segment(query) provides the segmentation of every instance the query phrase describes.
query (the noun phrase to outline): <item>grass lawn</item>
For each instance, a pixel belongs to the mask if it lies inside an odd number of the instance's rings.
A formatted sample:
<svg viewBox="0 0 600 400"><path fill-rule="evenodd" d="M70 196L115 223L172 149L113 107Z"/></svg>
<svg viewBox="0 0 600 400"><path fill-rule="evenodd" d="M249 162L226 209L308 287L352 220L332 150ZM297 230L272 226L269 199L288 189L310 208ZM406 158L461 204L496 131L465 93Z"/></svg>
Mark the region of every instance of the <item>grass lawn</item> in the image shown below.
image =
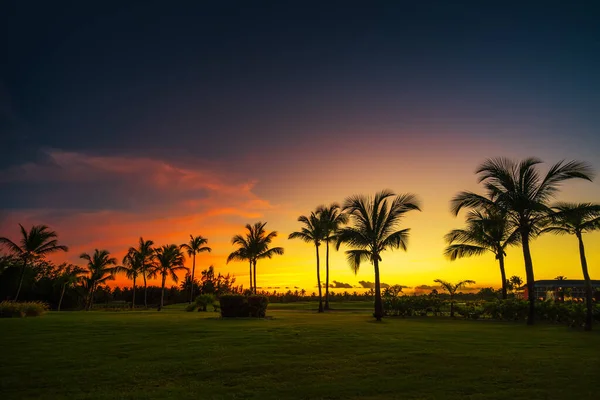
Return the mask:
<svg viewBox="0 0 600 400"><path fill-rule="evenodd" d="M182 312L183 305L160 312L53 312L38 318L0 319L0 330L3 341L0 368L0 399L98 398L103 399L131 398L216 399L243 398L266 399L304 398L309 399L558 399L599 399L600 392L600 331L586 333L561 326L516 324L487 321L455 321L445 318L388 319L376 324L368 311L321 314L301 310L271 310L272 320L219 320L216 313Z"/></svg>

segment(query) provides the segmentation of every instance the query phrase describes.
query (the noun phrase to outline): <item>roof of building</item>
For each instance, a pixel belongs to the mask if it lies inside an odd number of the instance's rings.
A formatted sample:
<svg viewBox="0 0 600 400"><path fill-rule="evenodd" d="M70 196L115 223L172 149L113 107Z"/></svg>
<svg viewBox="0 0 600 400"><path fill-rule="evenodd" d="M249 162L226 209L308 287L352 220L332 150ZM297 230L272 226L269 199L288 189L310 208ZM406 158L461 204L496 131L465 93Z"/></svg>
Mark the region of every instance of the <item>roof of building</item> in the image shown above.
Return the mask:
<svg viewBox="0 0 600 400"><path fill-rule="evenodd" d="M535 281L535 286L539 288L540 287L545 287L558 288L565 287L574 288L585 287L585 280L574 280L568 279L566 280L539 280ZM592 287L600 287L600 280L591 280Z"/></svg>

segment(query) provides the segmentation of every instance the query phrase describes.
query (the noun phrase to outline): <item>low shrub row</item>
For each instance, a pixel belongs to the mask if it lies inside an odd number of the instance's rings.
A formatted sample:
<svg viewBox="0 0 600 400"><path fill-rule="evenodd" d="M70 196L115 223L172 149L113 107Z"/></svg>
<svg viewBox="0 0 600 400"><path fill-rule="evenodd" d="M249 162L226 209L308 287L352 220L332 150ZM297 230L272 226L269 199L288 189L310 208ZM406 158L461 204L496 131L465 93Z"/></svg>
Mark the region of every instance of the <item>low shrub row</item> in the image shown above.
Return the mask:
<svg viewBox="0 0 600 400"><path fill-rule="evenodd" d="M245 296L232 294L233 295L224 295L219 298L220 304L221 316L229 318L242 317L250 317L263 318L266 316L266 312L268 305L268 299L266 296L256 295Z"/></svg>
<svg viewBox="0 0 600 400"><path fill-rule="evenodd" d="M24 317L33 317L42 315L46 311L48 310L48 306L44 303L40 302L22 302L4 301L0 303L0 318L11 318L15 317L19 318Z"/></svg>
<svg viewBox="0 0 600 400"><path fill-rule="evenodd" d="M212 294L202 294L195 298L195 303L190 303L185 307L185 311L189 312L196 311L202 311L206 312L210 304L214 307L214 311L218 311L217 310L219 306L215 296Z"/></svg>
<svg viewBox="0 0 600 400"><path fill-rule="evenodd" d="M425 316L431 313L436 316L441 314L441 309L443 305L443 301L439 298L423 296L404 296L392 297L384 296L383 301L385 315L406 317L411 316Z"/></svg>

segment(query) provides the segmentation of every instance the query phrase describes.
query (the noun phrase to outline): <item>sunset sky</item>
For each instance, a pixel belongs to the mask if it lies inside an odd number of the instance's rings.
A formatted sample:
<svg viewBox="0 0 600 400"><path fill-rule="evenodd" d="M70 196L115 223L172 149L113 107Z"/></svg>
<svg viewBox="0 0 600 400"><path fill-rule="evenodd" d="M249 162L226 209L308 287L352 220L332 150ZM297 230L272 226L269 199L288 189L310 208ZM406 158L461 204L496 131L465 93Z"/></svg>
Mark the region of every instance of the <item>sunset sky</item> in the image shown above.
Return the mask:
<svg viewBox="0 0 600 400"><path fill-rule="evenodd" d="M403 225L412 229L408 252L396 251L383 254L381 282L408 286L433 285L433 279L475 280L478 286L500 286L499 270L492 254L451 262L443 257L445 232L463 226L463 216L453 217L448 202L459 190L480 190L473 170L487 157L541 157L548 165L565 158L587 161L600 173L600 10L591 2L546 2L541 6L523 6L520 1L481 5L488 2L273 2L59 1L12 1L0 5L2 60L0 68L0 236L17 237L18 225L48 224L71 249L54 260L81 263L78 254L104 248L120 258L142 236L159 244L184 243L190 234L206 236L214 252L198 256L198 269L214 265L217 271L237 275L238 282L248 286L247 263L225 263L232 235L243 233L245 224L268 220L267 229L280 232L274 244L285 248L285 255L258 263L258 287L301 287L311 291L316 288L314 248L302 242L286 240L289 233L300 228L296 218L322 204L341 202L351 194L372 194L384 188L417 194L423 203L423 213L408 213ZM536 279L582 278L576 238L547 236L534 241L532 250ZM331 280L357 286L359 281L374 281L372 266L366 263L355 277L341 252L331 254ZM600 202L600 181L566 183L558 200ZM585 236L591 279L600 279L600 232ZM521 249L508 251L507 274L525 277ZM121 276L117 284L130 284Z"/></svg>

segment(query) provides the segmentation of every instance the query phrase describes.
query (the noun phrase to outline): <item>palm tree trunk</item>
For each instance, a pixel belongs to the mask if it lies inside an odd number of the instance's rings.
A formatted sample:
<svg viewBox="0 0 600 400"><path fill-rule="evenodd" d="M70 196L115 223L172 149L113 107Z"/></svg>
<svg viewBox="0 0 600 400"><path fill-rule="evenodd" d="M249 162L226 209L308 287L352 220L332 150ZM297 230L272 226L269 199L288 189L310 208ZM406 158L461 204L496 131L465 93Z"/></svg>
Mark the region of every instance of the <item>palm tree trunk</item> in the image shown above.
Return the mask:
<svg viewBox="0 0 600 400"><path fill-rule="evenodd" d="M161 291L161 297L159 307L158 306L158 311L161 311L164 306L164 291L166 278L166 274L163 274L162 280Z"/></svg>
<svg viewBox="0 0 600 400"><path fill-rule="evenodd" d="M450 292L450 317L453 318L454 318L454 293L452 292Z"/></svg>
<svg viewBox="0 0 600 400"><path fill-rule="evenodd" d="M14 299L15 303L18 299L22 286L26 269L27 263L26 259L24 257L23 262L23 264L20 278L18 288Z"/></svg>
<svg viewBox="0 0 600 400"><path fill-rule="evenodd" d="M325 310L329 310L330 309L329 304L329 296L328 292L329 286L329 241L327 238L326 243L326 276L325 297Z"/></svg>
<svg viewBox="0 0 600 400"><path fill-rule="evenodd" d="M136 278L134 275L133 279L132 296L132 309L135 310L135 296L136 282Z"/></svg>
<svg viewBox="0 0 600 400"><path fill-rule="evenodd" d="M256 268L257 260L254 260L253 262L254 272L253 270L254 278L254 294L257 294L257 281Z"/></svg>
<svg viewBox="0 0 600 400"><path fill-rule="evenodd" d="M253 291L253 287L252 270L252 260L250 260L249 263L249 274L250 290L251 292Z"/></svg>
<svg viewBox="0 0 600 400"><path fill-rule="evenodd" d="M193 300L194 283L195 267L195 257L196 255L194 251L193 256L193 265L191 277L190 294L189 304L191 304Z"/></svg>
<svg viewBox="0 0 600 400"><path fill-rule="evenodd" d="M507 285L505 269L504 260L504 255L500 252L497 257L499 262L501 274L502 282L502 299L505 300L507 299Z"/></svg>
<svg viewBox="0 0 600 400"><path fill-rule="evenodd" d="M316 250L317 269L316 267L317 273L318 290L319 294L319 303L318 312L321 313L323 312L322 291L320 277L320 264L319 251L319 246L316 242L315 246Z"/></svg>
<svg viewBox="0 0 600 400"><path fill-rule="evenodd" d="M593 315L593 294L592 287L587 264L584 245L581 233L579 232L576 234L579 242L579 248L582 270L585 282L586 294L586 312L585 331L592 331Z"/></svg>
<svg viewBox="0 0 600 400"><path fill-rule="evenodd" d="M381 295L379 267L378 262L378 255L374 255L373 260L374 260L375 280L375 311L374 316L377 321L381 321L384 315Z"/></svg>
<svg viewBox="0 0 600 400"><path fill-rule="evenodd" d="M147 302L147 283L146 272L144 269L143 273L144 287L144 306L147 310L148 307Z"/></svg>
<svg viewBox="0 0 600 400"><path fill-rule="evenodd" d="M535 318L535 284L533 267L529 244L529 230L525 230L521 232L522 238L522 245L525 265L527 284L529 307L527 322L528 325L533 325Z"/></svg>
<svg viewBox="0 0 600 400"><path fill-rule="evenodd" d="M58 305L57 310L58 311L60 311L66 287L66 283L64 283L62 289L61 294Z"/></svg>
<svg viewBox="0 0 600 400"><path fill-rule="evenodd" d="M88 307L88 311L90 311L92 309L93 305L95 289L95 285L93 285L91 289L89 298Z"/></svg>

